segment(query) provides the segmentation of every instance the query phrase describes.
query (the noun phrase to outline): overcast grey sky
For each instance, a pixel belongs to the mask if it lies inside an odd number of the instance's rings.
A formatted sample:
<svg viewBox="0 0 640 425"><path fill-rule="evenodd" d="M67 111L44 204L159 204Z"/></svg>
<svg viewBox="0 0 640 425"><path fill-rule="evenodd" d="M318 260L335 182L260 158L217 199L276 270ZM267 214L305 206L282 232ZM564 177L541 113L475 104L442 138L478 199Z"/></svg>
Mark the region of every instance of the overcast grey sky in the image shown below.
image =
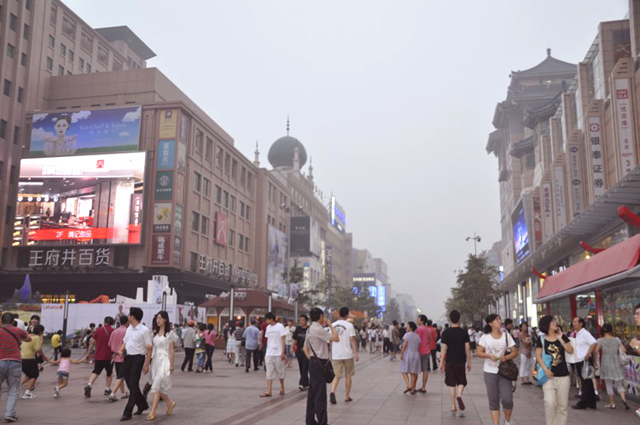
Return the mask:
<svg viewBox="0 0 640 425"><path fill-rule="evenodd" d="M271 143L284 134L287 114L291 115L291 135L300 139L313 159L315 180L326 194L333 192L346 211L348 232L354 232L354 245L386 260L396 292L410 292L425 314L436 317L444 313L444 303L455 280L454 270L461 268L474 245L464 239L475 231L483 237L478 249L487 249L500 238L497 160L484 152L495 105L505 98L510 71L530 68L545 59L548 46L556 58L573 63L581 62L594 39L599 21L622 19L628 10L627 0L445 1L426 0L278 1L220 1L116 0L104 1L66 0L66 4L93 27L127 25L159 55L147 64L160 69L235 139L236 146L251 159L257 139L260 143L262 165L268 164L266 156Z"/></svg>

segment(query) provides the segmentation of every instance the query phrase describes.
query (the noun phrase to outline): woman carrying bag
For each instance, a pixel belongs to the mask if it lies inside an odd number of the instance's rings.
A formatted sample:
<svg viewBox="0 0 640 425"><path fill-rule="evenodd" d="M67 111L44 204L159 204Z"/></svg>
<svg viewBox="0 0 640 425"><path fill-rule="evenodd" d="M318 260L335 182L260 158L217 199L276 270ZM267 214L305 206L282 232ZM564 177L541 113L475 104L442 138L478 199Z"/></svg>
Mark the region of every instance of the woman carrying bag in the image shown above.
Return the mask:
<svg viewBox="0 0 640 425"><path fill-rule="evenodd" d="M515 342L509 333L502 333L502 320L497 314L490 314L485 319L486 325L484 330L485 332L480 341L477 348L477 357L485 360L483 369L485 383L489 400L489 405L494 425L499 425L500 417L500 403L502 403L505 419L504 425L511 425L511 418L513 406L513 385L511 380L499 374L500 364L505 363L517 357L518 353L515 346ZM515 378L517 381L517 370L516 368ZM510 351L509 355L506 351Z"/></svg>
<svg viewBox="0 0 640 425"><path fill-rule="evenodd" d="M568 337L562 333L554 317L548 314L539 320L539 329L543 334L536 344L536 356L538 373L537 378L543 389L546 425L565 425L567 421L567 410L569 403L569 395L571 384L569 369L566 360L565 353L573 353L573 348Z"/></svg>

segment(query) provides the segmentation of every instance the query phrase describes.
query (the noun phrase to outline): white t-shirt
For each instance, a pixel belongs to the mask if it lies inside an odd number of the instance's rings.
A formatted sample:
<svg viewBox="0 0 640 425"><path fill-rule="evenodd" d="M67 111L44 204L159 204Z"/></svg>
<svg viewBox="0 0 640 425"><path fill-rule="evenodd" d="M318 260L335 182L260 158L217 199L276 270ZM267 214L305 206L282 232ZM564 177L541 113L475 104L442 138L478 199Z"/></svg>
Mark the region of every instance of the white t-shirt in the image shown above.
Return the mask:
<svg viewBox="0 0 640 425"><path fill-rule="evenodd" d="M351 359L355 355L351 346L350 338L356 336L354 325L344 320L339 320L333 323L333 326L339 337L339 342L332 342L332 359L335 360Z"/></svg>
<svg viewBox="0 0 640 425"><path fill-rule="evenodd" d="M576 363L583 362L590 347L597 341L591 334L590 332L583 328L576 334L575 341L575 348L576 346L575 359Z"/></svg>
<svg viewBox="0 0 640 425"><path fill-rule="evenodd" d="M283 354L282 336L286 336L286 332L284 327L281 323L277 323L274 325L268 325L265 331L266 336L267 340L266 356L279 356Z"/></svg>
<svg viewBox="0 0 640 425"><path fill-rule="evenodd" d="M293 334L295 330L295 326L289 326L285 327L286 334L285 341L286 345L292 345L293 343Z"/></svg>
<svg viewBox="0 0 640 425"><path fill-rule="evenodd" d="M496 357L500 357L504 356L507 348L506 341L504 332L499 339L495 339L490 333L482 335L479 344L485 348L485 353ZM485 358L484 363L483 371L488 373L497 374L500 362ZM509 348L515 347L515 342L510 334L506 334L508 340Z"/></svg>

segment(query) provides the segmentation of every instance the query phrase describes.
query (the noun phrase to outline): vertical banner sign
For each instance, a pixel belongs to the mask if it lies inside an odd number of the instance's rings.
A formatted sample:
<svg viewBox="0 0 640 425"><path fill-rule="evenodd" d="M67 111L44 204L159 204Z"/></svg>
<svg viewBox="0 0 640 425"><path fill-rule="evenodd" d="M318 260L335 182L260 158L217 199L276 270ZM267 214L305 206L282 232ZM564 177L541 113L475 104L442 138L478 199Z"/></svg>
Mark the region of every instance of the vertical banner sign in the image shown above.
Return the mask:
<svg viewBox="0 0 640 425"><path fill-rule="evenodd" d="M183 213L183 209L182 205L176 204L175 203L174 220L174 230L175 234L180 236L182 235Z"/></svg>
<svg viewBox="0 0 640 425"><path fill-rule="evenodd" d="M605 193L605 182L604 161L602 148L602 144L601 121L600 117L589 117L589 143L591 147L591 168L593 189L596 199Z"/></svg>
<svg viewBox="0 0 640 425"><path fill-rule="evenodd" d="M228 244L229 231L228 222L228 218L226 214L219 212L215 212L216 221L215 238L215 242L220 245L227 246Z"/></svg>
<svg viewBox="0 0 640 425"><path fill-rule="evenodd" d="M175 140L162 140L158 142L157 165L157 169L173 169L175 165Z"/></svg>
<svg viewBox="0 0 640 425"><path fill-rule="evenodd" d="M633 131L632 122L633 124L632 111L630 104L630 100L629 79L615 79L616 117L620 147L620 158L623 175L627 174L632 170L636 163Z"/></svg>
<svg viewBox="0 0 640 425"><path fill-rule="evenodd" d="M543 220L544 240L547 241L553 236L554 232L553 221L553 217L552 212L553 208L552 204L551 185L550 183L542 183L542 200Z"/></svg>
<svg viewBox="0 0 640 425"><path fill-rule="evenodd" d="M164 110L160 112L159 137L159 139L175 139L177 136L177 122L178 110Z"/></svg>
<svg viewBox="0 0 640 425"><path fill-rule="evenodd" d="M534 230L534 245L537 250L542 244L543 239L542 230L542 219L541 202L541 198L538 191L536 191L532 198L534 218L533 222Z"/></svg>
<svg viewBox="0 0 640 425"><path fill-rule="evenodd" d="M183 198L184 190L185 179L184 175L183 175L179 173L176 176L176 194L175 201L178 202L183 202Z"/></svg>
<svg viewBox="0 0 640 425"><path fill-rule="evenodd" d="M171 228L171 216L172 208L173 204L169 203L156 203L154 206L153 231L159 233L170 232Z"/></svg>
<svg viewBox="0 0 640 425"><path fill-rule="evenodd" d="M155 200L171 200L173 196L173 171L164 172L156 172L155 193Z"/></svg>
<svg viewBox="0 0 640 425"><path fill-rule="evenodd" d="M177 167L179 172L185 173L186 169L186 144L181 142L178 143L177 163Z"/></svg>
<svg viewBox="0 0 640 425"><path fill-rule="evenodd" d="M180 141L185 142L187 141L188 132L189 120L187 116L182 111L181 115L180 134Z"/></svg>
<svg viewBox="0 0 640 425"><path fill-rule="evenodd" d="M151 263L154 265L168 265L170 257L170 235L154 235L152 241L152 255L153 255Z"/></svg>
<svg viewBox="0 0 640 425"><path fill-rule="evenodd" d="M573 215L576 216L582 211L584 204L582 185L582 170L580 156L580 148L576 145L570 145L568 149L569 153L569 164L570 184L572 199Z"/></svg>
<svg viewBox="0 0 640 425"><path fill-rule="evenodd" d="M565 227L567 223L566 205L565 184L564 171L563 167L554 167L555 195L555 200L557 225L558 231Z"/></svg>
<svg viewBox="0 0 640 425"><path fill-rule="evenodd" d="M178 236L174 236L173 253L173 259L174 265L179 266L181 265L182 257L182 238Z"/></svg>

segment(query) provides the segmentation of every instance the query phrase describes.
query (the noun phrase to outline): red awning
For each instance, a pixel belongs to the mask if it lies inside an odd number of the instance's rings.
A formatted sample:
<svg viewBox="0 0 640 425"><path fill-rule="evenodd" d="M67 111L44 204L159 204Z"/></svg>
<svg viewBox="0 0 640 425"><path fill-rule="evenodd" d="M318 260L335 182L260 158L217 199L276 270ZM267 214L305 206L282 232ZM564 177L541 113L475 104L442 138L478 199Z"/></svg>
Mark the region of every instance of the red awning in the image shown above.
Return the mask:
<svg viewBox="0 0 640 425"><path fill-rule="evenodd" d="M538 299L545 298L580 286L589 283L626 271L638 265L640 258L640 235L636 235L593 256L588 260L583 261L569 268L558 274L551 276L544 280L544 286L539 290Z"/></svg>

